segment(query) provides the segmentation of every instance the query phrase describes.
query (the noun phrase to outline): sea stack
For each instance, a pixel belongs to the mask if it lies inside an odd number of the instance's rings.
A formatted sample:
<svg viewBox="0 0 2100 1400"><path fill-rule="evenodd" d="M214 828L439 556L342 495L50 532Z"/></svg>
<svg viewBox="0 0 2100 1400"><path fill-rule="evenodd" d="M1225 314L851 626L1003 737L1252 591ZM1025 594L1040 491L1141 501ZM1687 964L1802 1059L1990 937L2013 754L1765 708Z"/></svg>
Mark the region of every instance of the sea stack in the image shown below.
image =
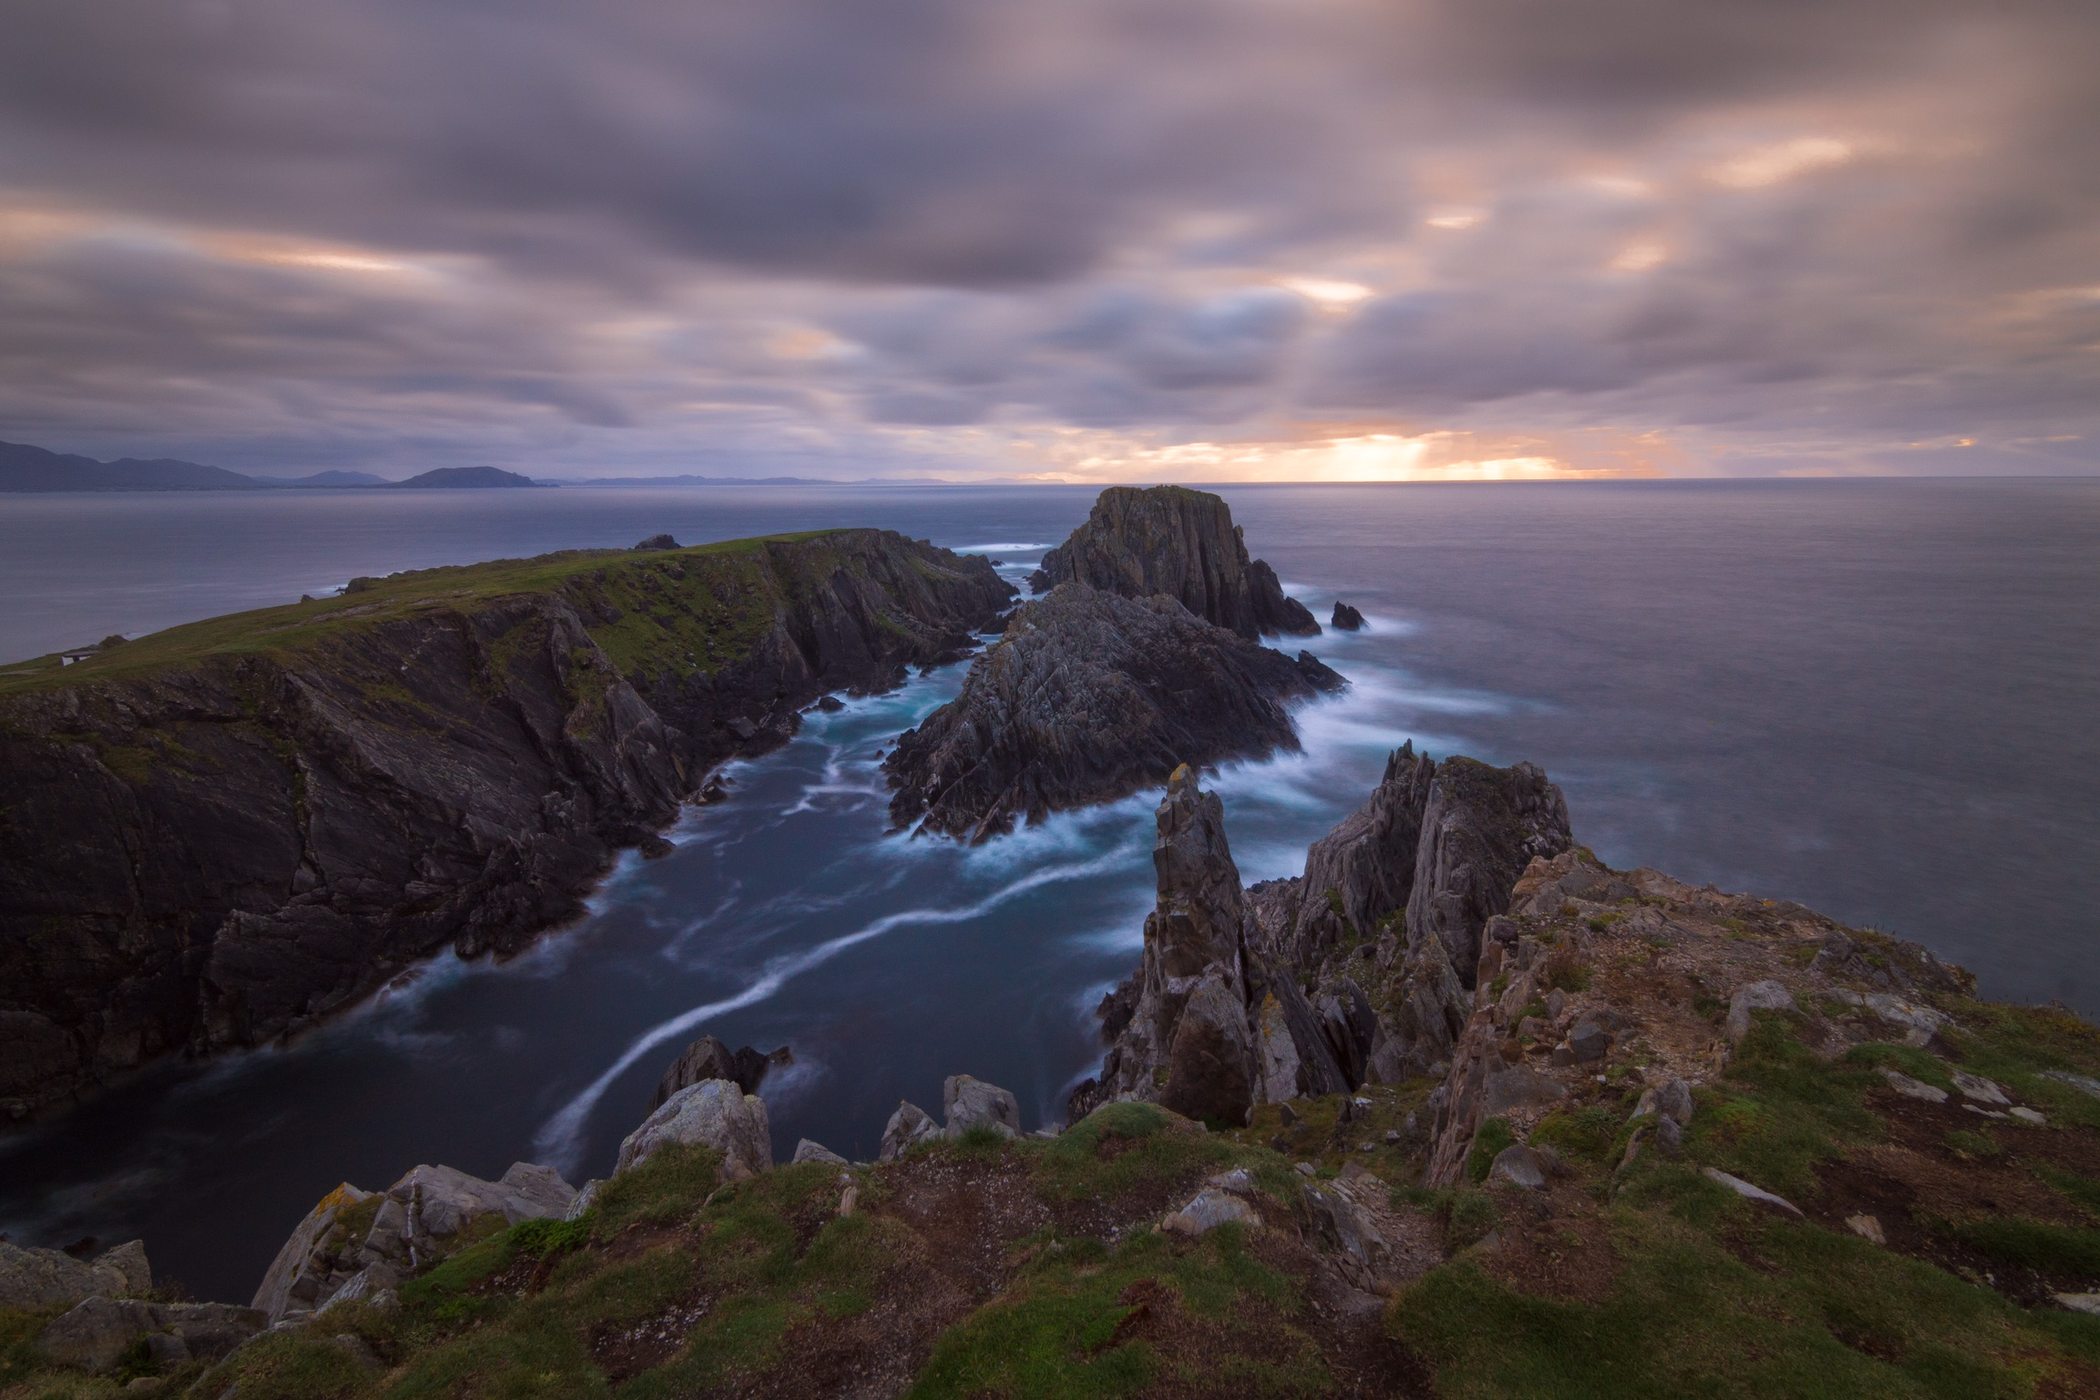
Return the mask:
<svg viewBox="0 0 2100 1400"><path fill-rule="evenodd" d="M1196 615L1251 639L1264 634L1317 635L1321 629L1309 610L1284 594L1274 570L1264 561L1251 559L1225 500L1214 494L1173 485L1149 488L1115 487L1102 491L1087 520L1062 545L1046 554L1031 583L1041 591L1071 580L1131 598L1162 594L1175 598Z"/></svg>

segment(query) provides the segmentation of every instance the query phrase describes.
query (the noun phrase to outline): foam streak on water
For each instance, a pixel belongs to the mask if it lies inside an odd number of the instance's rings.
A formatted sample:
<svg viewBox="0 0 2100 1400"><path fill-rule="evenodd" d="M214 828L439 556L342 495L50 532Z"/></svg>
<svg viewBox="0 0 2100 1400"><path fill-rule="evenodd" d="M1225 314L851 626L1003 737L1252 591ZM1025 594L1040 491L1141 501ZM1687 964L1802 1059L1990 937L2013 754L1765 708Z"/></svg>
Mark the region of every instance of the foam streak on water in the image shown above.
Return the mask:
<svg viewBox="0 0 2100 1400"><path fill-rule="evenodd" d="M1362 609L1369 628L1303 642L1354 683L1297 711L1303 751L1217 772L1235 857L1248 881L1298 872L1306 846L1365 796L1395 745L1542 763L1567 792L1579 837L1608 859L1794 899L1923 940L1978 969L1991 992L2100 1008L2100 735L2100 483L1907 483L1229 489L1249 543L1323 619L1337 596ZM1099 1062L1092 1006L1132 968L1151 889L1152 794L1055 819L978 848L890 834L877 752L955 692L961 667L808 719L782 751L725 769L732 799L685 814L663 859L622 858L579 921L504 965L439 958L408 982L295 1044L212 1063L168 1065L37 1131L0 1140L0 1231L32 1243L144 1236L157 1264L204 1296L242 1299L308 1206L341 1180L378 1187L425 1160L489 1175L544 1152L578 1175L606 1172L666 1063L697 1033L796 1054L796 1069L765 1088L778 1152L805 1135L866 1158L900 1097L937 1108L943 1076L968 1071L1014 1090L1031 1125L1055 1118L1065 1090ZM477 493L409 501L388 493L12 501L0 521L0 657L297 597L333 578L671 533L690 541L867 522L984 552L1017 584L1087 511L1091 490L721 490Z"/></svg>

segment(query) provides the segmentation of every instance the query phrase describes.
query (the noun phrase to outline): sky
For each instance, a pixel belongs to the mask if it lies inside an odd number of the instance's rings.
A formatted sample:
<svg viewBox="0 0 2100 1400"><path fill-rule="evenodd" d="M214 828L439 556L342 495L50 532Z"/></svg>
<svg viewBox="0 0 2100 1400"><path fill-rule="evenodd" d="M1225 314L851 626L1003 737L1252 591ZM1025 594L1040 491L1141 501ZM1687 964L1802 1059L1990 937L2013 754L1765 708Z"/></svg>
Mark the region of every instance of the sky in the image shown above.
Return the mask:
<svg viewBox="0 0 2100 1400"><path fill-rule="evenodd" d="M412 471L489 462L540 476L715 474L1132 480L1544 479L1570 476L2093 473L2100 455L2100 3L2053 0L617 0L0 0L0 437L98 456L178 456L251 471Z"/></svg>

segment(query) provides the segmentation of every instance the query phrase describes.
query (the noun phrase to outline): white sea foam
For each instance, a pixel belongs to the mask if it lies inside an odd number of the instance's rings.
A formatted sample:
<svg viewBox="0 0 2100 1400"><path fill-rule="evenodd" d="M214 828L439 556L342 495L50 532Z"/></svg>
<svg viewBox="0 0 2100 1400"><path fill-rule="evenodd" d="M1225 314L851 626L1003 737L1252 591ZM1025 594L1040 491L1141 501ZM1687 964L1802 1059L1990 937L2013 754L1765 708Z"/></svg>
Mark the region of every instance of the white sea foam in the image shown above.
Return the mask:
<svg viewBox="0 0 2100 1400"><path fill-rule="evenodd" d="M1112 854L1072 865L1041 868L969 904L960 907L914 909L879 917L853 932L821 943L800 953L774 959L757 979L732 996L697 1006L664 1021L637 1037L606 1070L544 1123L533 1141L539 1158L571 1171L577 1166L589 1115L607 1089L623 1074L651 1052L708 1021L768 1000L793 978L831 960L843 951L901 928L970 922L1028 891L1050 883L1083 878L1111 867L1122 857Z"/></svg>

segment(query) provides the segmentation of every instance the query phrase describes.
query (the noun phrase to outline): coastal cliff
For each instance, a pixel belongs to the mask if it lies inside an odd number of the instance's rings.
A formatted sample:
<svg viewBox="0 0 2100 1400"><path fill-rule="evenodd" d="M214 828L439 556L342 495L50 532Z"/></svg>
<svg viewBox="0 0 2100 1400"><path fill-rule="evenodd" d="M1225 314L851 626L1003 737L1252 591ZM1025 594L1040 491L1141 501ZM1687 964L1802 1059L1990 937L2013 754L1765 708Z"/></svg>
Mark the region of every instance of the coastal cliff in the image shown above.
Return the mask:
<svg viewBox="0 0 2100 1400"><path fill-rule="evenodd" d="M1178 771L1159 804L1156 906L1118 1044L1167 1048L1070 1123L1030 1133L1015 1095L961 1072L944 1081L941 1116L900 1103L874 1161L850 1162L807 1139L782 1161L763 1098L725 1075L682 1083L681 1067L733 1063L704 1038L672 1067L680 1082L627 1138L610 1177L575 1189L545 1167L514 1163L497 1181L419 1164L382 1192L339 1185L298 1222L248 1305L163 1301L137 1241L87 1260L0 1244L0 1382L27 1394L356 1398L414 1394L989 1395L1678 1396L2070 1397L2100 1393L2100 1029L2059 1008L1997 1005L1924 949L1779 901L1691 886L1652 870L1613 870L1567 839L1565 807L1538 769L1431 760L1403 748L1366 805L1308 852L1305 877L1241 889L1218 798ZM1428 1069L1354 1067L1285 1006L1289 988L1350 969L1380 996L1406 990L1410 940L1459 984L1457 1035ZM1267 1029L1324 1066L1288 1093Z"/></svg>
<svg viewBox="0 0 2100 1400"><path fill-rule="evenodd" d="M620 848L650 842L715 763L783 741L799 707L832 689L885 689L917 667L961 657L1013 592L989 565L884 531L844 530L670 550L581 552L358 581L342 596L171 629L61 668L55 659L0 674L0 1102L19 1116L163 1055L257 1044L310 1023L432 952L506 952L581 909L580 899Z"/></svg>
<svg viewBox="0 0 2100 1400"><path fill-rule="evenodd" d="M1048 552L1030 582L1040 591L1071 581L1135 599L1163 594L1181 602L1192 614L1251 639L1266 633L1317 635L1321 629L1308 610L1284 594L1274 570L1264 561L1249 558L1241 528L1233 523L1227 503L1216 494L1175 486L1149 488L1113 487L1101 492L1086 521L1060 546Z"/></svg>

